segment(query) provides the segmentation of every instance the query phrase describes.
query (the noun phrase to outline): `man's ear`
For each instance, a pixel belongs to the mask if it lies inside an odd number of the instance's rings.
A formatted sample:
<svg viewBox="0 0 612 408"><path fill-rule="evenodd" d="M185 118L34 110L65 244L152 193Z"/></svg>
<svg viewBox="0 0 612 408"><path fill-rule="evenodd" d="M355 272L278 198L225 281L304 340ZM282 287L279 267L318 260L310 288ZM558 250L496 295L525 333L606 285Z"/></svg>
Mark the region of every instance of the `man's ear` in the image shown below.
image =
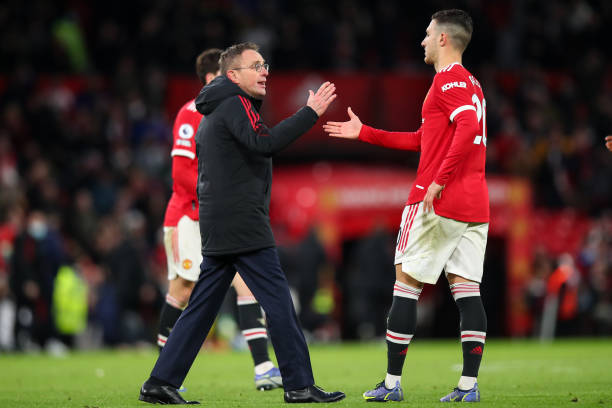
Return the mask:
<svg viewBox="0 0 612 408"><path fill-rule="evenodd" d="M239 82L236 71L232 70L229 70L227 73L227 77L233 82L237 84L239 83Z"/></svg>

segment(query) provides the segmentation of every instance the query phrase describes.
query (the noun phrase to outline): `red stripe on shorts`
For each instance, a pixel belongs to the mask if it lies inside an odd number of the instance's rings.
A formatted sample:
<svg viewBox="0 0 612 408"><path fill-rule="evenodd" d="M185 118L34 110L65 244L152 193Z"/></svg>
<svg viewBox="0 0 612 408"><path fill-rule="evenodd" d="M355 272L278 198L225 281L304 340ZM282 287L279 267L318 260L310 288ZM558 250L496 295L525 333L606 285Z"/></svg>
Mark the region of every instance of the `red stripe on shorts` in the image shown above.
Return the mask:
<svg viewBox="0 0 612 408"><path fill-rule="evenodd" d="M404 229L400 243L398 247L398 252L403 252L407 244L408 239L411 226L418 210L418 203L412 204L407 217L404 225Z"/></svg>

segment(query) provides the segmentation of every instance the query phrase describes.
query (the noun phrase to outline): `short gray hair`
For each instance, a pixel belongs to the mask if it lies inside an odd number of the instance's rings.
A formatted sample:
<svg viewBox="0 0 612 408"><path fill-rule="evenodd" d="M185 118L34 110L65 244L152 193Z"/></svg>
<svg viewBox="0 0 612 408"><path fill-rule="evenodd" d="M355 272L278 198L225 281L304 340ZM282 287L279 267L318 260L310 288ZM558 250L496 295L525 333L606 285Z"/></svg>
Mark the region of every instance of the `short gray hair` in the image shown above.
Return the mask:
<svg viewBox="0 0 612 408"><path fill-rule="evenodd" d="M260 47L256 44L251 42L245 42L236 44L229 47L222 52L219 59L221 74L226 75L228 71L232 68L237 58L241 56L243 52L247 50L251 50L258 51Z"/></svg>

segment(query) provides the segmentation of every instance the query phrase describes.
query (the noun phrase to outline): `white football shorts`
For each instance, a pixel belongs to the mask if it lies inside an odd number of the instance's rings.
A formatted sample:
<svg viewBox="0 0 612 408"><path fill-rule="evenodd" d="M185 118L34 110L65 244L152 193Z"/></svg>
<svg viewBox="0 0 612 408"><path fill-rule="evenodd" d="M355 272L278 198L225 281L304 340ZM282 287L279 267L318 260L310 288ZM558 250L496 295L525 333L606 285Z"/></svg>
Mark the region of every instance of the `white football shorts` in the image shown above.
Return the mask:
<svg viewBox="0 0 612 408"><path fill-rule="evenodd" d="M200 265L202 261L201 246L201 240L199 228L199 222L193 220L185 215L179 221L176 227L164 227L164 245L167 259L168 269L168 280L174 280L179 276L186 280L197 282L200 272Z"/></svg>
<svg viewBox="0 0 612 408"><path fill-rule="evenodd" d="M472 223L459 221L437 215L432 211L424 214L423 207L423 201L406 206L403 212L401 225L397 240L395 256L395 264L402 264L402 270L416 280L424 283L435 284L444 268L446 274L455 274L471 281L482 282L484 257L488 233L489 223Z"/></svg>

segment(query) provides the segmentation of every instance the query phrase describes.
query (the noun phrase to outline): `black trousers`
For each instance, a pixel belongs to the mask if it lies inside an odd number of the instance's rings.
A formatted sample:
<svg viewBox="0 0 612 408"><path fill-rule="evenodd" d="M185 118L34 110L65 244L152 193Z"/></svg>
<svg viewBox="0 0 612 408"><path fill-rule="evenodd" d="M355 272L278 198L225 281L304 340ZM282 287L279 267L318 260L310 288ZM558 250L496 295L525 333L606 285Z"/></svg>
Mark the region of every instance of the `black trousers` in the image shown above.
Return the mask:
<svg viewBox="0 0 612 408"><path fill-rule="evenodd" d="M269 334L274 348L286 391L303 388L314 384L309 354L304 336L298 323L285 276L281 268L276 248L268 248L243 254L220 256L205 256L201 265L201 273L192 293L188 305L176 323L153 369L151 376L169 383L178 388L182 384L215 320L226 293L237 270L266 313Z"/></svg>

